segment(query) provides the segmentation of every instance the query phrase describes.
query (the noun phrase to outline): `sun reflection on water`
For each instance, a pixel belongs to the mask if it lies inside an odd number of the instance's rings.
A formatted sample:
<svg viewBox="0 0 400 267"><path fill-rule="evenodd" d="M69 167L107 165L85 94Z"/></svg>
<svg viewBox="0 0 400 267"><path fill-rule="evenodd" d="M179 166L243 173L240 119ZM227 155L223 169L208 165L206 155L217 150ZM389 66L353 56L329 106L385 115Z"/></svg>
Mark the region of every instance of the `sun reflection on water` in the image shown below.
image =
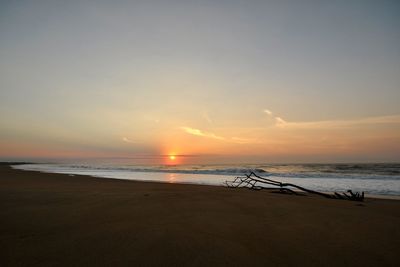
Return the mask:
<svg viewBox="0 0 400 267"><path fill-rule="evenodd" d="M171 183L175 183L176 181L176 177L177 179L176 174L172 173L171 173L169 174L168 175L168 182Z"/></svg>

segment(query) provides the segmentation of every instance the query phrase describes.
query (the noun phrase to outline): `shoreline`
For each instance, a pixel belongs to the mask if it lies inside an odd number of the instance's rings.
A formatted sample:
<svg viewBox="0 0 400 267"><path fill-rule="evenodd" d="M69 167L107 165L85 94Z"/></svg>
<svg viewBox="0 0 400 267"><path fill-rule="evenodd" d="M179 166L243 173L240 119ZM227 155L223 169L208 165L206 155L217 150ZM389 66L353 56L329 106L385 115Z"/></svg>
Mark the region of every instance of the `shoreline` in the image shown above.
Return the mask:
<svg viewBox="0 0 400 267"><path fill-rule="evenodd" d="M61 174L73 176L79 176L77 175L88 176L93 178L104 179L110 179L126 181L132 181L150 183L160 183L171 184L194 185L206 186L227 187L222 184L204 184L193 182L170 182L154 180L139 180L131 179L117 178L101 176L86 174L71 174L67 173L49 172L38 170L27 170L15 168L12 165L37 164L39 163L16 163L8 164L5 162L0 162L0 163L10 167L16 170L27 171L33 171L48 174ZM370 194L366 193L364 198L383 199L400 200L400 195L388 195ZM326 193L331 194L335 192L331 191L321 191L322 193ZM266 188L265 190L275 190L279 188L270 188ZM144 172L145 175L152 172ZM171 172L170 174L181 174L179 173L175 173ZM163 172L155 172L158 174ZM294 191L298 191L295 188ZM135 172L140 173L141 172Z"/></svg>
<svg viewBox="0 0 400 267"><path fill-rule="evenodd" d="M3 164L0 168L0 243L0 265L5 266L84 266L93 265L108 266L112 265L123 266L297 266L299 262L306 266L383 266L396 266L400 249L400 201L394 200L369 198L362 202L328 199L317 196L298 196L282 194L267 190L258 191L234 189L214 186L158 183L101 178L79 175L56 174L17 170Z"/></svg>

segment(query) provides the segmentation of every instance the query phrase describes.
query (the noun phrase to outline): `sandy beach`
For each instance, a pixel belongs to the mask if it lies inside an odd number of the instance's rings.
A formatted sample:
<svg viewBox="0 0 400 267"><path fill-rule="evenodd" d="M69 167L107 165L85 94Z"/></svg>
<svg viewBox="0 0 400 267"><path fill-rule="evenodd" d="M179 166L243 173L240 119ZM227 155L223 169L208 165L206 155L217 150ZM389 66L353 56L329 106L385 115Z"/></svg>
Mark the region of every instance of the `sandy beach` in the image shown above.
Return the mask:
<svg viewBox="0 0 400 267"><path fill-rule="evenodd" d="M279 194L269 191L253 191L246 189L232 189L221 187L139 182L14 170L4 163L0 168L0 266L7 266L310 266L397 266L400 258L400 201L385 199L367 199L363 202L324 199L317 196L296 196Z"/></svg>

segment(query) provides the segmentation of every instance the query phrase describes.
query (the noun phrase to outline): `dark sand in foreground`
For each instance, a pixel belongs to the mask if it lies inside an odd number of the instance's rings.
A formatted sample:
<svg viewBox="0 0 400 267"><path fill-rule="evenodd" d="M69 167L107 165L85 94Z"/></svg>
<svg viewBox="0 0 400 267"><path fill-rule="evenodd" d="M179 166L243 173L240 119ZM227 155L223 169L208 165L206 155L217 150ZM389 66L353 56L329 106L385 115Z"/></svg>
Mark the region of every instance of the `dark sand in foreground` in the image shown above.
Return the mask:
<svg viewBox="0 0 400 267"><path fill-rule="evenodd" d="M206 186L137 182L117 180L13 170L8 165L0 165L0 266L301 266L398 266L400 259L400 201L393 200L369 199L362 203L327 199L311 196L292 196L263 191Z"/></svg>

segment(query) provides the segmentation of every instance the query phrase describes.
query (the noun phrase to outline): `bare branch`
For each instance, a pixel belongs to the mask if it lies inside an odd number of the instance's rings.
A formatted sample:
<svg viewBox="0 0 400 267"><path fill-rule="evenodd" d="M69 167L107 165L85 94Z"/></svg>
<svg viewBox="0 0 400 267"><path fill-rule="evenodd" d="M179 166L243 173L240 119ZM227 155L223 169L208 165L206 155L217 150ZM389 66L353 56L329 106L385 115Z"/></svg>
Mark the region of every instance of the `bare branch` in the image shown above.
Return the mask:
<svg viewBox="0 0 400 267"><path fill-rule="evenodd" d="M325 193L312 190L290 183L284 183L266 178L260 176L253 172L250 172L250 174L245 174L245 176L239 176L235 178L231 181L227 181L226 180L224 184L228 187L233 188L245 187L250 189L257 190L265 189L264 185L270 185L279 187L280 192L289 193L299 195L297 192L289 188L290 187L306 192L310 194L314 194L333 199L342 199L356 201L364 201L364 192L359 193L359 192L354 193L350 190L346 191L350 194L346 194L345 192L341 193L334 192L333 194Z"/></svg>

